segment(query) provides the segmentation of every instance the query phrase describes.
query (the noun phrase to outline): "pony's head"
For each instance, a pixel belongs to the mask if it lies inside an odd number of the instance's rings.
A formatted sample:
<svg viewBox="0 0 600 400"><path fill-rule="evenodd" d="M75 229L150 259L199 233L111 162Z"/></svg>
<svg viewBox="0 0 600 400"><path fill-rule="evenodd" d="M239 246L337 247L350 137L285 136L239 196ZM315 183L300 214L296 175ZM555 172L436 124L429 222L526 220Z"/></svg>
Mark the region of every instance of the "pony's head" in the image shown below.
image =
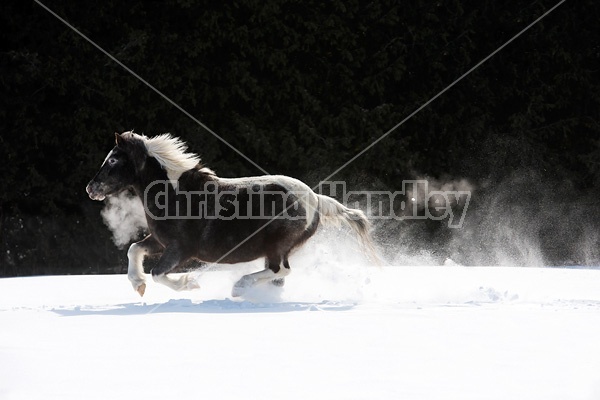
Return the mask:
<svg viewBox="0 0 600 400"><path fill-rule="evenodd" d="M149 138L132 132L126 132L122 134L115 134L116 145L107 156L99 171L85 189L92 200L103 200L106 196L116 194L134 185L136 181L148 163L153 163L165 172L167 179L175 184L183 172L198 167L201 159L195 154L186 152L187 147L181 140L168 134L164 134ZM214 174L211 170L205 168L206 172ZM157 176L153 179L162 179Z"/></svg>
<svg viewBox="0 0 600 400"><path fill-rule="evenodd" d="M105 159L100 169L91 181L87 185L86 190L89 196L93 200L104 200L105 196L116 194L130 187L135 183L136 177L145 162L147 155L145 147L141 136L128 132L121 134L115 133L116 145L109 153Z"/></svg>

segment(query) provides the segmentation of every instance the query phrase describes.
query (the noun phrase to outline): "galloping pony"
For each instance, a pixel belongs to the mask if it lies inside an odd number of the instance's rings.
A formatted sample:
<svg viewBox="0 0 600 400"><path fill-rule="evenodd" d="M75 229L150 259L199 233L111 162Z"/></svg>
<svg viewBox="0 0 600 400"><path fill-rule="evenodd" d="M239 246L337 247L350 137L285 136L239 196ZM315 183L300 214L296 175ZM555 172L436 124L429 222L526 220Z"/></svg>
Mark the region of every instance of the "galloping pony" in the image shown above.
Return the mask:
<svg viewBox="0 0 600 400"><path fill-rule="evenodd" d="M242 295L248 287L265 282L280 286L284 284L284 277L290 273L289 255L315 233L319 224L344 224L352 229L360 239L363 249L375 256L374 249L369 233L369 223L362 211L346 207L332 198L317 194L301 181L290 177L277 175L237 178L222 178L201 164L199 156L187 151L187 146L180 140L168 134L150 137L130 132L115 135L117 143L107 156L98 172L85 188L91 200L100 200L130 188L142 199L150 234L140 241L131 245L128 251L128 277L134 288L142 297L146 288L143 260L145 256L161 254L158 262L151 272L153 279L175 290L181 290L198 288L196 281L187 274L169 275L173 269L191 259L212 263L241 263L265 257L265 269L242 277L234 286L232 293L233 297Z"/></svg>

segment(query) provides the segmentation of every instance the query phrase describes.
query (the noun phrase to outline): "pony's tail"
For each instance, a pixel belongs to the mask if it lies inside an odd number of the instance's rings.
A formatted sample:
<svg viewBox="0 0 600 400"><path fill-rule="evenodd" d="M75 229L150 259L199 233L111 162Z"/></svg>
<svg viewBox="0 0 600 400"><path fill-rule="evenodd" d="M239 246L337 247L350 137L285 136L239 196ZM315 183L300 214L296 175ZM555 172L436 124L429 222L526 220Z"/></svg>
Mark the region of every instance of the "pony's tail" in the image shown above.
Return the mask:
<svg viewBox="0 0 600 400"><path fill-rule="evenodd" d="M377 264L381 266L382 262L378 255L370 234L370 224L366 216L361 210L348 208L333 198L323 195L317 195L318 199L318 210L320 214L320 222L325 225L336 226L343 224L352 229L355 234L359 237L361 246L364 252Z"/></svg>

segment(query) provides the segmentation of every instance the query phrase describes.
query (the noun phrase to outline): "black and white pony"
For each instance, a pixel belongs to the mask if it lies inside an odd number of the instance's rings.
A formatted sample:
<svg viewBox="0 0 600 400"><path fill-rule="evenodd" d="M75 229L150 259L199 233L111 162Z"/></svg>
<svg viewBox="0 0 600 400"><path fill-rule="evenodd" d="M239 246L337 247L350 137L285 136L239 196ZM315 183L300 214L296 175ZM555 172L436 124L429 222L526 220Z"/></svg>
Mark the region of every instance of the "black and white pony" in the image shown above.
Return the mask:
<svg viewBox="0 0 600 400"><path fill-rule="evenodd" d="M240 296L246 288L262 282L269 282L280 286L290 271L289 254L314 234L319 224L346 224L359 236L364 250L371 251L373 247L369 234L369 223L362 211L348 208L331 198L314 193L307 185L291 177L274 175L240 178L220 178L211 170L203 166L196 154L186 152L187 148L183 142L167 134L152 137L127 132L116 135L116 145L106 158L99 171L85 188L91 200L101 200L131 187L143 201L150 234L142 240L131 245L128 251L128 277L136 291L143 297L146 287L142 260L148 255L161 254L157 264L151 271L154 280L177 290L198 288L197 282L188 275L168 275L177 266L193 258L210 263L235 263L251 261L262 257L266 258L264 270L243 276L234 286L232 296Z"/></svg>

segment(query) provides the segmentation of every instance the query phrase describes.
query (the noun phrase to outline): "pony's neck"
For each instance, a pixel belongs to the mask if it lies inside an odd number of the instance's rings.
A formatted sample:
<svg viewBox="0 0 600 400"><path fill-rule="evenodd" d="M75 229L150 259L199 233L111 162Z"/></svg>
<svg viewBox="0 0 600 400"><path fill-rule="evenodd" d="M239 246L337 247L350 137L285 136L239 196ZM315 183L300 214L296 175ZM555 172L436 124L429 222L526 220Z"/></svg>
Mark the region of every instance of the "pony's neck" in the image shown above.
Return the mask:
<svg viewBox="0 0 600 400"><path fill-rule="evenodd" d="M145 163L141 171L139 171L136 181L133 186L133 189L140 198L144 206L147 217L152 216L160 216L165 213L164 203L167 198L171 198L175 192L173 186L169 180L166 172L154 158L148 158Z"/></svg>

